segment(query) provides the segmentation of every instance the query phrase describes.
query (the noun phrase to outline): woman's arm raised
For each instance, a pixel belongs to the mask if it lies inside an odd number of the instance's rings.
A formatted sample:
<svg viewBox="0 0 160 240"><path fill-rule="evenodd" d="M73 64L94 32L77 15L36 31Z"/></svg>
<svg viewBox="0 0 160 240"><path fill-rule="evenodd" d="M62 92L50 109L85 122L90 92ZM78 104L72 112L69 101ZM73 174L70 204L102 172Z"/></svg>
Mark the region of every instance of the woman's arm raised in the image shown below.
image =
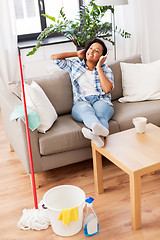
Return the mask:
<svg viewBox="0 0 160 240"><path fill-rule="evenodd" d="M84 50L79 50L81 51L71 52L67 52L55 54L52 54L51 57L52 60L58 59L62 59L72 57L78 57L83 58L84 56Z"/></svg>

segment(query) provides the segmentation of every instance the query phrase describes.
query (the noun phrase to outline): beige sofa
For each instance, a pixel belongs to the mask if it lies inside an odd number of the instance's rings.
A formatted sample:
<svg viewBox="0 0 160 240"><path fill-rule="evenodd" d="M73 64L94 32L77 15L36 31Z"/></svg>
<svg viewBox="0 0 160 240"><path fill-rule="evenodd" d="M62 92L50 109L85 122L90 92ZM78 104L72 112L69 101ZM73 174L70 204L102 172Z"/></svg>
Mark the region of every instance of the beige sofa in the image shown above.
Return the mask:
<svg viewBox="0 0 160 240"><path fill-rule="evenodd" d="M34 79L42 88L54 106L58 114L58 118L51 128L44 134L34 131L30 131L30 134L35 173L56 168L81 161L92 158L90 141L84 138L81 131L83 124L74 121L71 116L72 100L72 92L69 74L64 71L60 70L51 75L46 77L42 77L38 79ZM109 65L113 72L115 81L115 87L112 93L112 101L114 105L115 113L109 124L111 134L128 129L133 127L132 118L138 116L142 116L147 117L148 121L160 126L160 100L131 103L121 103L117 101L122 95L122 83L120 65L119 60ZM9 90L0 93L0 101L3 119L6 135L10 144L16 152L26 171L30 173L27 144L26 139L25 126L21 119L11 122L10 120L10 116L14 109L15 105L21 105L22 103L18 97ZM140 56L135 56L122 61L133 63L140 63L141 60Z"/></svg>

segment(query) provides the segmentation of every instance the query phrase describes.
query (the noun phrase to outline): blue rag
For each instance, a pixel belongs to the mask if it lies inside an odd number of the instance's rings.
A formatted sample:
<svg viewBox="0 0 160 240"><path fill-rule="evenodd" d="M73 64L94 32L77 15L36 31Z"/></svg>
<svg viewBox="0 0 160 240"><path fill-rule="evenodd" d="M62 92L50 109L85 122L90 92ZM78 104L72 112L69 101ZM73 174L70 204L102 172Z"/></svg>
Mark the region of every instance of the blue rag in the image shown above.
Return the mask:
<svg viewBox="0 0 160 240"><path fill-rule="evenodd" d="M33 131L40 125L40 118L37 112L34 110L28 107L27 108L28 124L30 129ZM25 118L24 107L22 106L15 106L15 108L10 117L10 121L13 121L19 118L22 119L23 122L25 122Z"/></svg>

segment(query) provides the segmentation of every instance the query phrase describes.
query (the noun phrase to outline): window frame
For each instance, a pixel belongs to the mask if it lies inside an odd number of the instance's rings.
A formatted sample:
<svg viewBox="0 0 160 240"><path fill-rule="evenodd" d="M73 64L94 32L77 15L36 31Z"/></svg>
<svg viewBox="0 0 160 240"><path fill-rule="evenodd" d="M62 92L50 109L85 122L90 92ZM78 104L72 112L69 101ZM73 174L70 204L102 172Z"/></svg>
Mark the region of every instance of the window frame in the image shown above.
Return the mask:
<svg viewBox="0 0 160 240"><path fill-rule="evenodd" d="M38 0L39 12L41 27L41 31L42 31L47 27L46 18L41 15L44 14L45 14L45 4L44 0ZM16 36L18 37L18 42L30 41L31 40L36 40L40 33L39 31L38 33L26 34ZM49 34L51 35L48 37L52 38L50 37L54 38L52 37L64 36L60 33L55 32L56 33ZM79 0L79 7L83 5L83 0ZM43 7L43 9L41 9L41 8L41 3Z"/></svg>

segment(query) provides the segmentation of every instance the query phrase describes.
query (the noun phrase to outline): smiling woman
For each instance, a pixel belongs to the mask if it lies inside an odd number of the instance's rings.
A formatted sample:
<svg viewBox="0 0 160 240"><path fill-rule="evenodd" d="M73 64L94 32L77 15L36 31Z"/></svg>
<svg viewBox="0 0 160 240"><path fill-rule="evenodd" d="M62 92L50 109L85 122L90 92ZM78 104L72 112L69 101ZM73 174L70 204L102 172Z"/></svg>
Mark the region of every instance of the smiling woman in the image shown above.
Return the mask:
<svg viewBox="0 0 160 240"><path fill-rule="evenodd" d="M58 65L62 69L67 71L70 75L72 84L73 94L73 102L72 115L73 119L79 122L83 122L86 127L82 127L82 132L85 137L91 140L99 147L104 147L104 139L109 133L108 121L110 120L114 113L113 106L111 102L111 97L110 93L114 85L113 80L113 74L110 68L105 64L107 49L103 41L99 39L94 39L87 42L85 49L75 52L69 52L54 54L51 57L54 63ZM73 57L83 58L83 60L75 59ZM68 58L72 57L72 59Z"/></svg>
<svg viewBox="0 0 160 240"><path fill-rule="evenodd" d="M87 42L86 45L84 52L84 57L85 59L87 55L86 55L88 50L90 49L92 53L92 50L96 52L99 57L103 56L101 55L105 56L107 54L107 50L106 46L103 41L102 41L98 39L94 40L97 42L92 41L92 40ZM97 46L97 48L93 47L96 46ZM93 43L94 45L91 44Z"/></svg>

